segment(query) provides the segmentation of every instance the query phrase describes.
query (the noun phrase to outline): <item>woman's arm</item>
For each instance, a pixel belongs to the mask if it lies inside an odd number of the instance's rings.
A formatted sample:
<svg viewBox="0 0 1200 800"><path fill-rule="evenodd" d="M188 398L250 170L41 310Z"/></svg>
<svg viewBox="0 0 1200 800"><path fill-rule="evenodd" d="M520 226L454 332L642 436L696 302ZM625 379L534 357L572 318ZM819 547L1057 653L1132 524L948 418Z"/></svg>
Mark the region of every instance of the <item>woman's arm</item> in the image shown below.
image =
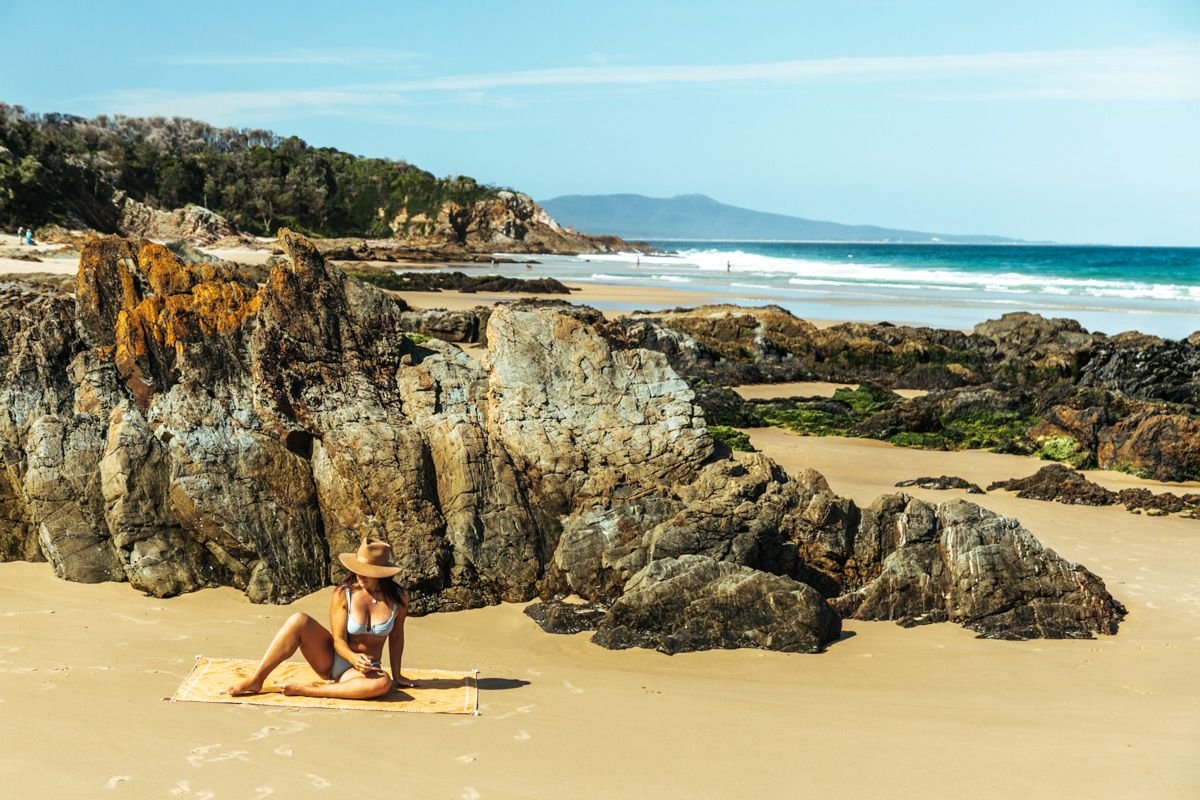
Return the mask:
<svg viewBox="0 0 1200 800"><path fill-rule="evenodd" d="M353 666L357 666L359 654L355 653L349 646L347 633L348 617L347 597L345 591L340 587L336 587L331 599L330 616L331 630L335 652Z"/></svg>
<svg viewBox="0 0 1200 800"><path fill-rule="evenodd" d="M405 640L404 625L407 614L408 594L404 591L404 603L398 607L395 622L388 639L389 659L392 672L393 684L395 688L408 688L414 686L414 682L402 677L402 660Z"/></svg>

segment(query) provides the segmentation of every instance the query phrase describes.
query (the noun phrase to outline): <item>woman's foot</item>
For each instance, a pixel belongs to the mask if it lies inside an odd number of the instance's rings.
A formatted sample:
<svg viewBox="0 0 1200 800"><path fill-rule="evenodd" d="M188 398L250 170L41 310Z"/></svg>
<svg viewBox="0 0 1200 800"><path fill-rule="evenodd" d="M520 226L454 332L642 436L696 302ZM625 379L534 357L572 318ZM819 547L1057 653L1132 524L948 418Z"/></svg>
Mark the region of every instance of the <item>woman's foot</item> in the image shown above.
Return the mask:
<svg viewBox="0 0 1200 800"><path fill-rule="evenodd" d="M232 696L243 696L257 694L261 693L262 687L262 681L253 678L249 678L241 682L233 685L227 689L227 693Z"/></svg>
<svg viewBox="0 0 1200 800"><path fill-rule="evenodd" d="M318 696L316 695L311 695L312 686L307 684L296 684L286 683L280 685L280 690L282 694L290 696Z"/></svg>

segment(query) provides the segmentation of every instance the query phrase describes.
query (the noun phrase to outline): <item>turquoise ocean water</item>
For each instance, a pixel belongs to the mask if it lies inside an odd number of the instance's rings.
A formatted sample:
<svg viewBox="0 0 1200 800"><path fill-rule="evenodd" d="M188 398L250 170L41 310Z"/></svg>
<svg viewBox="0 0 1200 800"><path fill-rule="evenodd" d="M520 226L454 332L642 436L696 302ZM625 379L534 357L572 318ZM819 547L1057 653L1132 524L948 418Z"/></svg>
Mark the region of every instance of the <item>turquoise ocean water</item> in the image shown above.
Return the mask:
<svg viewBox="0 0 1200 800"><path fill-rule="evenodd" d="M650 243L673 254L652 256L633 254L568 257L537 257L535 266L505 266L501 271L587 283L664 288L719 293L727 300L748 305L775 303L810 319L842 319L965 328L1015 310L1076 319L1090 330L1108 333L1135 330L1170 338L1182 338L1200 329L1200 248L1151 248L1106 246L826 244L815 243L666 241ZM650 301L621 304L620 310L663 307Z"/></svg>

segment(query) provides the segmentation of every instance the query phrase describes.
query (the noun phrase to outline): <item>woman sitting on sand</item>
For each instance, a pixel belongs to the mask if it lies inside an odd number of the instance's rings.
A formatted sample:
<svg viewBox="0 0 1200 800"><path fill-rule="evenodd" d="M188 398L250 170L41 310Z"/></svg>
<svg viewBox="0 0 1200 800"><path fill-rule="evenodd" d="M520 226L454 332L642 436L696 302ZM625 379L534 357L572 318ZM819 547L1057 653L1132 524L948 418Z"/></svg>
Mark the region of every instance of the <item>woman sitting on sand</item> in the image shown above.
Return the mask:
<svg viewBox="0 0 1200 800"><path fill-rule="evenodd" d="M415 685L400 674L404 643L404 624L407 613L408 595L392 578L401 569L391 561L391 548L387 543L364 538L356 553L343 553L338 557L351 574L335 588L330 607L331 632L307 614L299 612L291 616L278 631L252 675L244 681L229 688L227 693L237 696L260 693L266 677L298 649L317 674L332 682L324 684L281 684L283 694L348 699L369 699L384 696L393 687L406 689ZM388 644L390 666L395 674L390 678L382 668L382 653L385 640Z"/></svg>

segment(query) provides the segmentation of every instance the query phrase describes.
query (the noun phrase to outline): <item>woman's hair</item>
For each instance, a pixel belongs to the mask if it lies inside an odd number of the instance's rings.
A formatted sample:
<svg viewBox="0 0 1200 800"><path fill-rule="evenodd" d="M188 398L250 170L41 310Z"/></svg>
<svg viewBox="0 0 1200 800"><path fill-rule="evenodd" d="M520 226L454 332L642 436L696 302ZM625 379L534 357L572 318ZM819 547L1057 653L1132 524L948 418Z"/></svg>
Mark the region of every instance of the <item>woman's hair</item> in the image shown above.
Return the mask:
<svg viewBox="0 0 1200 800"><path fill-rule="evenodd" d="M404 607L406 606L404 588L393 578L380 578L379 581L384 592L387 597L398 605ZM350 588L352 591L357 585L357 575L352 572L348 572L345 578L337 585L341 588Z"/></svg>

